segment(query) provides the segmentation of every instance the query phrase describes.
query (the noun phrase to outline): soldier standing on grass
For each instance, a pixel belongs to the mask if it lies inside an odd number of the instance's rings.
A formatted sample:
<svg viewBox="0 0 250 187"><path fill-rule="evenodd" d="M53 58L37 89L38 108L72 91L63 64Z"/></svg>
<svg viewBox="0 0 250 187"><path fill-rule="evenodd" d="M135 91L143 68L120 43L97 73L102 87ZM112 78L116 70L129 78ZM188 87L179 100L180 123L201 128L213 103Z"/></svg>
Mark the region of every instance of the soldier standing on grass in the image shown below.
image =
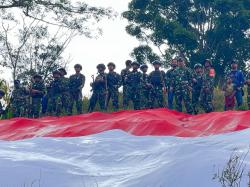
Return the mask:
<svg viewBox="0 0 250 187"><path fill-rule="evenodd" d="M148 66L146 64L142 64L144 65L141 65L140 69L142 72L142 83L141 100L141 108L144 109L149 109L150 107L149 100L150 92L152 87L149 83L149 77L147 73L148 69Z"/></svg>
<svg viewBox="0 0 250 187"><path fill-rule="evenodd" d="M118 111L119 107L119 100L118 102L119 96L119 90L118 90L122 83L122 79L120 75L114 71L116 67L114 63L110 62L107 66L108 66L109 72L107 75L107 79L108 93L106 107L107 109L110 99L112 99L113 109L114 111Z"/></svg>
<svg viewBox="0 0 250 187"><path fill-rule="evenodd" d="M186 66L185 60L181 58L179 58L178 61L178 66L173 72L173 78L171 87L174 88L175 88L175 94L177 107L177 111L182 112L182 103L183 101L187 112L187 113L191 114L193 113L192 102L191 104L191 99L192 81L192 77L193 77L191 69L190 69L187 67Z"/></svg>
<svg viewBox="0 0 250 187"><path fill-rule="evenodd" d="M83 112L83 101L82 90L85 84L85 77L84 75L80 73L82 69L82 67L80 64L76 64L74 67L76 73L75 74L70 76L69 81L69 87L71 99L71 103L69 107L69 112L72 116L73 112L73 108L75 102L76 104L77 112L78 114L82 114Z"/></svg>
<svg viewBox="0 0 250 187"><path fill-rule="evenodd" d="M168 93L168 108L172 110L174 107L173 102L174 104L174 90L173 86L171 89L171 81L173 78L173 71L177 68L178 64L177 59L173 59L171 63L171 69L167 71L165 78L167 88L168 92L167 95Z"/></svg>
<svg viewBox="0 0 250 187"><path fill-rule="evenodd" d="M125 81L125 80L130 72L131 72L130 70L132 66L131 67L132 61L130 60L128 60L125 62L126 68L121 71L121 75L123 88L123 109L128 109L126 108L128 105L128 97L129 99L128 92L128 86L126 82Z"/></svg>
<svg viewBox="0 0 250 187"><path fill-rule="evenodd" d="M93 83L91 83L91 85L93 93L90 99L89 107L88 108L88 112L93 112L95 107L97 103L98 101L100 106L101 111L105 111L106 110L105 103L107 100L107 92L108 88L107 81L107 75L105 72L106 67L104 64L100 64L98 65L97 66L98 74Z"/></svg>
<svg viewBox="0 0 250 187"><path fill-rule="evenodd" d="M157 100L158 106L158 107L162 108L164 105L164 96L166 93L165 75L164 71L160 71L160 68L162 64L160 61L157 60L152 63L155 69L155 70L150 73L149 76L149 84L152 85L152 88L150 92L150 106L151 108L155 108L155 100Z"/></svg>
<svg viewBox="0 0 250 187"><path fill-rule="evenodd" d="M200 105L200 98L201 90L203 82L203 67L202 65L198 63L199 64L195 64L194 69L193 81L192 88L192 100L193 110L194 114L198 114L199 111L198 108Z"/></svg>
<svg viewBox="0 0 250 187"><path fill-rule="evenodd" d="M203 108L206 113L212 112L214 109L213 105L214 91L214 87L215 71L212 66L212 64L211 60L207 59L206 59L204 64L205 68L203 78L203 82L202 86L200 100L201 98L201 104Z"/></svg>
<svg viewBox="0 0 250 187"><path fill-rule="evenodd" d="M142 82L142 73L138 71L140 65L138 62L134 62L133 61L132 66L133 69L131 73L129 73L125 80L125 82L128 86L128 103L126 103L125 107L128 108L129 102L131 100L133 104L134 108L134 110L139 110L141 109L140 102Z"/></svg>
<svg viewBox="0 0 250 187"><path fill-rule="evenodd" d="M45 93L45 86L42 80L42 76L38 74L37 74L33 76L33 78L34 82L32 84L30 90L30 94L32 99L31 106L30 117L33 118L39 118L40 116L41 109L42 99Z"/></svg>

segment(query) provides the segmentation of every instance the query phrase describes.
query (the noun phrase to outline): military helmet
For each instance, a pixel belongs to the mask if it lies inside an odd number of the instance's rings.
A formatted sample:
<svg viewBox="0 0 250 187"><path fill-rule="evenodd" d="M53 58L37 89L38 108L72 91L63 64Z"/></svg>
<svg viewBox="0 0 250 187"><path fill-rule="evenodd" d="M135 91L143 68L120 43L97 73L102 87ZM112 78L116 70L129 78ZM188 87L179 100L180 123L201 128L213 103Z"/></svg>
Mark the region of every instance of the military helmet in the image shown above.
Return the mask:
<svg viewBox="0 0 250 187"><path fill-rule="evenodd" d="M59 68L58 71L63 72L64 75L67 75L67 70L66 72L65 68Z"/></svg>
<svg viewBox="0 0 250 187"><path fill-rule="evenodd" d="M205 59L204 61L204 65L207 61L210 65L212 65L212 61L209 59Z"/></svg>
<svg viewBox="0 0 250 187"><path fill-rule="evenodd" d="M33 77L33 79L39 78L37 79L42 79L42 76L38 74L35 74Z"/></svg>
<svg viewBox="0 0 250 187"><path fill-rule="evenodd" d="M141 69L147 68L149 67L145 64L143 64L144 65L141 65L140 69L143 70Z"/></svg>
<svg viewBox="0 0 250 187"><path fill-rule="evenodd" d="M75 63L74 68L80 68L82 71L82 65L78 64L76 64Z"/></svg>
<svg viewBox="0 0 250 187"><path fill-rule="evenodd" d="M130 60L128 60L125 62L126 66L133 64L132 63L132 61Z"/></svg>
<svg viewBox="0 0 250 187"><path fill-rule="evenodd" d="M107 66L110 67L108 66L113 66L115 69L116 65L112 62L110 62L110 64L109 62Z"/></svg>
<svg viewBox="0 0 250 187"><path fill-rule="evenodd" d="M135 61L131 63L132 67L134 65L137 65L139 68L140 64L136 61Z"/></svg>
<svg viewBox="0 0 250 187"><path fill-rule="evenodd" d="M105 70L106 68L107 67L103 64L98 64L97 67L97 69L101 69Z"/></svg>
<svg viewBox="0 0 250 187"><path fill-rule="evenodd" d="M159 64L157 65L162 65L162 63L158 60L156 60L151 63L154 65Z"/></svg>
<svg viewBox="0 0 250 187"><path fill-rule="evenodd" d="M4 90L0 89L0 96L4 96L5 94Z"/></svg>
<svg viewBox="0 0 250 187"><path fill-rule="evenodd" d="M203 67L202 64L198 63L194 65L194 69L201 68Z"/></svg>
<svg viewBox="0 0 250 187"><path fill-rule="evenodd" d="M60 75L61 77L61 72L59 70L55 70L55 72L54 70L52 74L55 75Z"/></svg>

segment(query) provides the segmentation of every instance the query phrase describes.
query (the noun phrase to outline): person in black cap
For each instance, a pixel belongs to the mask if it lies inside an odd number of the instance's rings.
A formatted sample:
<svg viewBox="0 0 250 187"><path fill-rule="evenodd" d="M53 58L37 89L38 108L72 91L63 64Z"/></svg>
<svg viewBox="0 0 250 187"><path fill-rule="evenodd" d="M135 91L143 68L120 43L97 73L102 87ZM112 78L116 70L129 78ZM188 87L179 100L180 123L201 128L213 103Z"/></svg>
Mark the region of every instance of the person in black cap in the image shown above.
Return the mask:
<svg viewBox="0 0 250 187"><path fill-rule="evenodd" d="M118 111L119 107L118 99L119 95L119 90L117 90L121 87L122 83L122 80L120 75L114 71L116 67L114 63L112 62L111 62L106 66L108 66L109 74L108 72L107 76L108 94L106 104L105 102L106 108L108 105L111 98L112 100L112 102L114 111Z"/></svg>
<svg viewBox="0 0 250 187"><path fill-rule="evenodd" d="M73 112L74 102L76 105L78 115L83 113L83 101L82 90L85 84L85 77L82 73L81 75L82 67L80 64L76 64L74 67L75 71L75 74L70 76L69 81L69 87L71 98L71 103L69 108L69 112L72 116Z"/></svg>
<svg viewBox="0 0 250 187"><path fill-rule="evenodd" d="M148 69L148 66L146 64L142 64L144 65L141 65L140 69L142 72L142 78L143 82L142 83L141 100L141 107L142 109L146 109L150 108L149 103L149 98L151 89L151 85L149 83L149 77L147 73Z"/></svg>
<svg viewBox="0 0 250 187"><path fill-rule="evenodd" d="M105 102L107 102L108 83L107 82L107 75L105 72L106 66L103 64L98 64L97 66L98 74L96 78L92 78L94 79L91 85L93 93L90 99L89 107L88 108L88 112L93 112L97 103L98 101L100 106L101 111L106 111Z"/></svg>
<svg viewBox="0 0 250 187"><path fill-rule="evenodd" d="M30 93L32 100L31 104L30 117L32 118L36 118L40 117L41 108L42 100L43 97L45 93L45 87L44 83L42 79L42 76L38 74L37 74L33 76L33 78L34 82L32 84L30 88Z"/></svg>
<svg viewBox="0 0 250 187"><path fill-rule="evenodd" d="M243 88L245 83L245 79L244 75L242 71L238 69L238 63L236 61L232 60L231 63L231 70L227 77L231 77L232 81L235 86L236 91L235 94L235 100L236 98L238 109L243 103L243 97L244 93Z"/></svg>
<svg viewBox="0 0 250 187"><path fill-rule="evenodd" d="M130 72L131 72L130 70L132 66L131 63L132 65L132 61L130 60L128 60L125 62L126 68L121 71L122 82L123 90L123 107L125 110L127 105L128 107L128 87L125 81L125 80Z"/></svg>
<svg viewBox="0 0 250 187"><path fill-rule="evenodd" d="M132 65L132 69L133 69L131 73L130 72L126 78L125 77L125 82L128 87L128 103L126 103L125 108L126 109L128 109L129 101L131 100L133 104L134 108L134 110L140 110L141 108L140 103L141 99L141 91L143 79L142 81L142 73L138 71L140 65L138 62L134 62L130 65Z"/></svg>
<svg viewBox="0 0 250 187"><path fill-rule="evenodd" d="M149 76L149 84L153 85L150 93L150 106L151 108L155 108L155 100L157 100L158 106L160 108L162 108L164 105L164 95L166 94L166 90L165 75L164 71L160 71L160 68L162 64L160 61L157 60L152 63L154 67L155 70L150 73Z"/></svg>

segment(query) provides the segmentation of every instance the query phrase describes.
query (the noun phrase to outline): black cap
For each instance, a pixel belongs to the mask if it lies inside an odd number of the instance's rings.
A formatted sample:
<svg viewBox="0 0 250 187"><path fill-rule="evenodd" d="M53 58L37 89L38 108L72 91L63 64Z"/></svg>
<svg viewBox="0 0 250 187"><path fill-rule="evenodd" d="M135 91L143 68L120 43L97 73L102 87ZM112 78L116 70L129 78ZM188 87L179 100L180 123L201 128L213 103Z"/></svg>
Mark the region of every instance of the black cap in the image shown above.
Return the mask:
<svg viewBox="0 0 250 187"><path fill-rule="evenodd" d="M35 79L35 78L42 79L42 76L38 74L36 74L32 77Z"/></svg>
<svg viewBox="0 0 250 187"><path fill-rule="evenodd" d="M148 65L144 64L142 65L141 65L140 69L143 70L141 69L148 68Z"/></svg>
<svg viewBox="0 0 250 187"><path fill-rule="evenodd" d="M101 69L105 70L106 68L107 67L103 64L98 64L97 67L97 69Z"/></svg>
<svg viewBox="0 0 250 187"><path fill-rule="evenodd" d="M130 64L132 65L137 65L139 68L140 64L136 61L135 61Z"/></svg>
<svg viewBox="0 0 250 187"><path fill-rule="evenodd" d="M159 64L157 65L162 65L162 63L158 60L156 60L151 63L154 65Z"/></svg>
<svg viewBox="0 0 250 187"><path fill-rule="evenodd" d="M4 91L0 89L0 96L4 96L5 94L5 92Z"/></svg>
<svg viewBox="0 0 250 187"><path fill-rule="evenodd" d="M55 70L54 72L53 70L53 75L57 75L56 74L61 76L61 72L59 70Z"/></svg>
<svg viewBox="0 0 250 187"><path fill-rule="evenodd" d="M112 62L110 62L110 64L109 62L107 66L110 67L108 66L113 66L115 69L116 65Z"/></svg>
<svg viewBox="0 0 250 187"><path fill-rule="evenodd" d="M65 68L59 68L58 71L63 72L64 75L67 75L67 70L66 72Z"/></svg>
<svg viewBox="0 0 250 187"><path fill-rule="evenodd" d="M80 68L82 71L82 65L78 64L76 64L75 63L74 68Z"/></svg>

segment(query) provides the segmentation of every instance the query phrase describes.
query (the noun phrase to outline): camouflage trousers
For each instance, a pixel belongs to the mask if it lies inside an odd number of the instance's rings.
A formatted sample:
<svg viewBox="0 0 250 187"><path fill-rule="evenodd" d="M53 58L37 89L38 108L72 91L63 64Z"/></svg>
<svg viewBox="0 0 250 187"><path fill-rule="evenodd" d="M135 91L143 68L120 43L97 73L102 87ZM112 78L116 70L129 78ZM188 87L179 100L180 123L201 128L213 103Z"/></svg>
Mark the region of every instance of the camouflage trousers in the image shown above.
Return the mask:
<svg viewBox="0 0 250 187"><path fill-rule="evenodd" d="M113 88L115 89L110 89L108 90L107 103L106 102L107 106L106 107L108 106L110 99L112 100L112 104L113 108L114 111L118 111L119 107L119 103L118 99L119 97L119 93L118 89Z"/></svg>
<svg viewBox="0 0 250 187"><path fill-rule="evenodd" d="M106 91L104 90L93 90L93 93L90 99L89 107L88 108L88 112L93 112L97 103L98 101L100 106L101 111L105 111L106 109L105 105L106 95Z"/></svg>
<svg viewBox="0 0 250 187"><path fill-rule="evenodd" d="M12 109L13 117L27 117L28 115L28 110L27 112L28 107L27 102L26 100L16 100L12 102Z"/></svg>
<svg viewBox="0 0 250 187"><path fill-rule="evenodd" d="M140 101L141 105L141 109L149 109L150 107L150 90L145 88L143 90L142 88L141 95L141 103Z"/></svg>
<svg viewBox="0 0 250 187"><path fill-rule="evenodd" d="M32 98L32 100L30 112L30 117L33 118L39 118L40 116L42 102L42 98Z"/></svg>
<svg viewBox="0 0 250 187"><path fill-rule="evenodd" d="M57 95L55 96L49 97L48 99L47 114L49 116L61 116L62 114L62 97L61 95Z"/></svg>
<svg viewBox="0 0 250 187"><path fill-rule="evenodd" d="M192 93L192 102L193 110L194 114L198 114L199 113L199 109L198 109L200 105L200 95L201 91L199 90L193 90Z"/></svg>
<svg viewBox="0 0 250 187"><path fill-rule="evenodd" d="M125 85L123 87L123 108L124 110L128 109L129 103L129 94L128 87L129 86Z"/></svg>
<svg viewBox="0 0 250 187"><path fill-rule="evenodd" d="M181 112L183 111L182 107L182 103L183 101L185 106L187 114L191 114L193 113L193 109L191 101L190 92L188 89L179 89L179 90L177 89L175 93L176 104L177 106L177 111Z"/></svg>
<svg viewBox="0 0 250 187"><path fill-rule="evenodd" d="M128 105L130 100L131 101L132 101L134 109L135 110L140 110L141 108L141 104L140 106L141 102L140 104L141 98L140 100L141 96L141 90L137 88L128 88ZM127 106L126 106L127 108L129 107Z"/></svg>
<svg viewBox="0 0 250 187"><path fill-rule="evenodd" d="M83 112L83 101L82 92L80 91L76 92L71 92L69 97L69 103L65 103L65 107L67 107L68 104L68 112L71 116L73 113L74 104L76 104L77 113L80 114L84 113Z"/></svg>
<svg viewBox="0 0 250 187"><path fill-rule="evenodd" d="M155 87L151 89L149 98L149 102L150 108L156 108L155 106L155 102L156 100L159 108L163 108L164 104L164 99L162 87Z"/></svg>
<svg viewBox="0 0 250 187"><path fill-rule="evenodd" d="M214 98L213 90L209 91L202 90L201 93L200 99L201 101L201 105L203 109L206 113L208 113L212 112L214 108L213 105L213 96Z"/></svg>

